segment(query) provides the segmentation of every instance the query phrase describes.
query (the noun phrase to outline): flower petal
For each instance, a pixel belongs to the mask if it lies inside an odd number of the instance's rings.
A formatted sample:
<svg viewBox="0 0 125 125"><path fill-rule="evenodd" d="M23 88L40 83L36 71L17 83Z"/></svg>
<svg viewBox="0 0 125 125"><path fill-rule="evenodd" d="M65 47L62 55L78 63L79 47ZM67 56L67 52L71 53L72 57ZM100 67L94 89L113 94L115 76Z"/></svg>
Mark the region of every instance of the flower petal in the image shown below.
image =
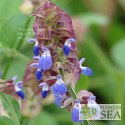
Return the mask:
<svg viewBox="0 0 125 125"><path fill-rule="evenodd" d="M53 96L55 96L55 101L54 101L57 106L62 106L61 100L65 98L61 96L62 95L57 94Z"/></svg>
<svg viewBox="0 0 125 125"><path fill-rule="evenodd" d="M75 106L72 111L72 112L71 116L73 121L76 122L80 121L79 120L79 108L78 110Z"/></svg>
<svg viewBox="0 0 125 125"><path fill-rule="evenodd" d="M94 73L92 71L89 67L81 67L82 73L85 75L89 76L93 76Z"/></svg>
<svg viewBox="0 0 125 125"><path fill-rule="evenodd" d="M13 80L13 84L15 82L18 77L17 75L12 78Z"/></svg>
<svg viewBox="0 0 125 125"><path fill-rule="evenodd" d="M41 58L38 56L33 57L34 60L39 60Z"/></svg>
<svg viewBox="0 0 125 125"><path fill-rule="evenodd" d="M58 83L55 83L53 87L53 92L55 95L58 94L59 90L59 86L60 87Z"/></svg>
<svg viewBox="0 0 125 125"><path fill-rule="evenodd" d="M22 87L18 85L15 85L15 90L18 95L19 96L23 99L24 99L24 95Z"/></svg>
<svg viewBox="0 0 125 125"><path fill-rule="evenodd" d="M85 62L85 58L83 58L79 61L79 65L82 65L83 62Z"/></svg>
<svg viewBox="0 0 125 125"><path fill-rule="evenodd" d="M45 85L44 87L43 85L42 92L42 96L44 99L47 95L49 91L49 86Z"/></svg>
<svg viewBox="0 0 125 125"><path fill-rule="evenodd" d="M26 42L32 43L36 41L36 39L30 39Z"/></svg>
<svg viewBox="0 0 125 125"><path fill-rule="evenodd" d="M37 67L38 65L38 63L33 63L29 66L33 67Z"/></svg>
<svg viewBox="0 0 125 125"><path fill-rule="evenodd" d="M80 102L77 98L75 101L75 103L74 108L73 108L71 116L73 121L76 122L81 122L83 120L79 120L79 113L81 106Z"/></svg>
<svg viewBox="0 0 125 125"><path fill-rule="evenodd" d="M93 116L91 116L95 119L100 119L101 115L101 110L99 106L94 100L90 100L89 102L88 100L88 107L90 107L90 109L91 113L93 112L91 110L94 109L97 111L97 115Z"/></svg>
<svg viewBox="0 0 125 125"><path fill-rule="evenodd" d="M39 82L42 78L42 70L37 69L36 73L36 77Z"/></svg>
<svg viewBox="0 0 125 125"><path fill-rule="evenodd" d="M45 56L44 58L42 55L38 63L38 68L41 69L45 70L49 69L52 65L52 57L50 56Z"/></svg>
<svg viewBox="0 0 125 125"><path fill-rule="evenodd" d="M66 40L70 41L68 42L75 43L76 41L76 40L72 38L70 38Z"/></svg>
<svg viewBox="0 0 125 125"><path fill-rule="evenodd" d="M23 84L23 81L20 81L16 83L16 85L20 85Z"/></svg>
<svg viewBox="0 0 125 125"><path fill-rule="evenodd" d="M63 83L62 82L59 86L59 91L60 95L64 95L67 91L66 85Z"/></svg>
<svg viewBox="0 0 125 125"><path fill-rule="evenodd" d="M55 83L55 85L53 87L53 92L54 94L58 94L59 92L60 95L64 95L67 91L66 85L64 83L58 84L60 83Z"/></svg>
<svg viewBox="0 0 125 125"><path fill-rule="evenodd" d="M42 52L43 51L47 51L48 49L49 48L41 47Z"/></svg>
<svg viewBox="0 0 125 125"><path fill-rule="evenodd" d="M42 87L48 84L45 82L43 82L41 83L37 86Z"/></svg>
<svg viewBox="0 0 125 125"><path fill-rule="evenodd" d="M39 55L39 51L38 46L34 46L33 49L34 54L37 56Z"/></svg>
<svg viewBox="0 0 125 125"><path fill-rule="evenodd" d="M68 56L68 55L70 51L70 46L69 46L65 44L64 43L63 50L66 56Z"/></svg>
<svg viewBox="0 0 125 125"><path fill-rule="evenodd" d="M96 96L93 96L89 98L88 101L95 100L96 98Z"/></svg>

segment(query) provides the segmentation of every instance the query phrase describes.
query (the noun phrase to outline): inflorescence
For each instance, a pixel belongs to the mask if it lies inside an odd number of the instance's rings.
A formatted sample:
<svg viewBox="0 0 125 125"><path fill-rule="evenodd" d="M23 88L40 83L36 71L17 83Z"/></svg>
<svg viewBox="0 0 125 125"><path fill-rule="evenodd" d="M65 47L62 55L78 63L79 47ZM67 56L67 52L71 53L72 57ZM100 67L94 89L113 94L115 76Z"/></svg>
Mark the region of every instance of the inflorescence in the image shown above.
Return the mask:
<svg viewBox="0 0 125 125"><path fill-rule="evenodd" d="M38 81L42 81L39 85L40 88L42 88L42 97L44 98L46 97L48 92L51 91L55 96L55 103L62 108L66 108L72 113L71 116L74 122L80 122L83 120L79 120L79 109L81 108L81 104L97 104L95 101L95 97L92 93L87 91L88 90L81 90L81 91L77 93L76 97L73 96L70 90L71 89L75 92L75 86L81 75L81 71L84 75L91 76L93 76L93 73L91 69L82 65L82 64L85 60L85 58L83 58L79 61L78 57L75 55L77 52L75 45L76 40L75 35L72 24L72 22L68 14L60 9L57 5L47 1L31 15L36 17L36 18L33 25L33 29L35 33L35 38L33 39L28 40L29 43L35 43L33 50L35 56L32 58L36 61L30 65L31 67L35 68L36 73L36 77ZM20 92L22 90L20 86L18 86L22 83L19 83L14 89ZM18 95L22 96L21 93L16 92L18 93Z"/></svg>

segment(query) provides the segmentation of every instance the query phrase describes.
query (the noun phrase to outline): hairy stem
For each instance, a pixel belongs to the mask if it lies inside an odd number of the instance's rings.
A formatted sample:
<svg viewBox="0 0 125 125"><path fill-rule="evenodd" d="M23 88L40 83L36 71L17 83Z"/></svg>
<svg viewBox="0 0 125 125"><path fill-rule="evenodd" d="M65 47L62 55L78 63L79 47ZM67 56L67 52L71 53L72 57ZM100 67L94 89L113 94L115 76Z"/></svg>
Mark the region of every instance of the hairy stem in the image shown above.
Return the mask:
<svg viewBox="0 0 125 125"><path fill-rule="evenodd" d="M72 88L70 84L67 86L68 92L69 92L71 96L74 100L77 99L77 96L75 92Z"/></svg>

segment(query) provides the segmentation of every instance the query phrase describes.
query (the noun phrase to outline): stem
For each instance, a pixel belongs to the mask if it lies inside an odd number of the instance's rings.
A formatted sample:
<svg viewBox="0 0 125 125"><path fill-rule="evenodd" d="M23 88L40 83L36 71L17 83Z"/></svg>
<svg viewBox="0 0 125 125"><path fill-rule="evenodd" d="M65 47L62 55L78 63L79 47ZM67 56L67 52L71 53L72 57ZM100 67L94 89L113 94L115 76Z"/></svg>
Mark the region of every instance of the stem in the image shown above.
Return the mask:
<svg viewBox="0 0 125 125"><path fill-rule="evenodd" d="M7 104L11 112L12 117L15 125L20 125L19 121L18 120L17 116L11 103L7 97L2 93L0 93L2 97Z"/></svg>
<svg viewBox="0 0 125 125"><path fill-rule="evenodd" d="M69 92L71 96L74 100L77 99L76 93L75 93L70 84L67 86L68 92Z"/></svg>

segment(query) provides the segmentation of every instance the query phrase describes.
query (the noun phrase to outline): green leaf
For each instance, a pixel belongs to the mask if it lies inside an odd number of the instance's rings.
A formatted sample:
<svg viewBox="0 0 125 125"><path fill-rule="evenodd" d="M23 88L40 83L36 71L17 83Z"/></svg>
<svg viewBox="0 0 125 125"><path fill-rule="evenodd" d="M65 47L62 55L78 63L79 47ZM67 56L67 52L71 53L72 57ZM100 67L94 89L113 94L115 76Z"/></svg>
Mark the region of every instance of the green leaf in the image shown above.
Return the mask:
<svg viewBox="0 0 125 125"><path fill-rule="evenodd" d="M2 116L0 116L0 125L13 125L13 121L10 119L6 117Z"/></svg>
<svg viewBox="0 0 125 125"><path fill-rule="evenodd" d="M24 31L19 29L20 28L26 27L25 26L26 22L28 18L29 17L25 14L18 14L12 17L8 20L7 21L3 26L0 32L0 40L2 45L5 46L12 48L17 45L19 41L24 37L22 37L24 34L23 35ZM21 39L18 38L21 37Z"/></svg>
<svg viewBox="0 0 125 125"><path fill-rule="evenodd" d="M58 125L56 119L53 118L52 115L51 115L48 113L44 111L41 111L43 112L39 115L29 120L30 121L26 124L29 125L42 125L40 124L45 125Z"/></svg>
<svg viewBox="0 0 125 125"><path fill-rule="evenodd" d="M25 73L25 68L27 64L27 62L23 60L18 58L14 58L11 63L7 71L7 73L5 79L11 78L15 76L16 75L18 75L18 80L22 80ZM3 70L6 65L7 61L6 59L5 63L4 61L2 65L3 68Z"/></svg>
<svg viewBox="0 0 125 125"><path fill-rule="evenodd" d="M101 26L107 25L109 22L108 17L104 15L96 13L86 13L79 15L79 16L81 20L85 25L89 26L93 24L95 24Z"/></svg>
<svg viewBox="0 0 125 125"><path fill-rule="evenodd" d="M119 41L115 44L114 45L111 49L111 54L112 58L118 66L125 69L125 38Z"/></svg>

